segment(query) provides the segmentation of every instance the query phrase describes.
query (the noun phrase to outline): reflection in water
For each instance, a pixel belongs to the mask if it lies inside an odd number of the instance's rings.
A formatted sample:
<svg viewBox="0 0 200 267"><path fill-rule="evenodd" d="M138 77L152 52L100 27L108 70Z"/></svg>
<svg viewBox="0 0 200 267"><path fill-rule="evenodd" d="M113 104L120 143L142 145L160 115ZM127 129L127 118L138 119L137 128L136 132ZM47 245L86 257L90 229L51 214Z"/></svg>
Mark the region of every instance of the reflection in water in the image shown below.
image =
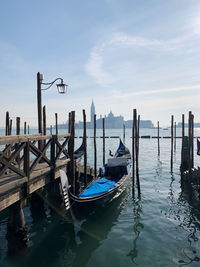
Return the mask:
<svg viewBox="0 0 200 267"><path fill-rule="evenodd" d="M167 218L173 218L177 225L177 232L180 229L184 229L187 234L186 238L187 240L187 246L182 247L181 251L177 257L179 258L178 262L179 266L194 264L200 261L199 255L197 256L199 244L200 219L199 204L200 204L199 199L196 194L192 193L192 189L191 191L190 185L180 181L182 191L179 194L177 199L176 192L173 188L173 184L175 180L173 172L171 174L171 180L169 188L169 192L168 196L169 202L169 208L166 214Z"/></svg>
<svg viewBox="0 0 200 267"><path fill-rule="evenodd" d="M88 217L81 226L80 230L77 234L80 241L76 248L76 256L73 262L72 266L76 267L80 266L82 267L86 266L94 251L100 246L101 242L106 239L113 226L116 224L118 216L122 210L126 196L126 191L120 197L115 200Z"/></svg>
<svg viewBox="0 0 200 267"><path fill-rule="evenodd" d="M133 210L134 218L133 216L134 222L133 227L133 231L135 235L135 237L133 241L133 249L126 255L130 257L133 263L137 265L137 262L136 264L135 260L137 257L138 256L137 241L139 237L142 228L143 230L144 226L140 221L140 215L142 211L141 201L135 201L137 202L133 203L134 207Z"/></svg>

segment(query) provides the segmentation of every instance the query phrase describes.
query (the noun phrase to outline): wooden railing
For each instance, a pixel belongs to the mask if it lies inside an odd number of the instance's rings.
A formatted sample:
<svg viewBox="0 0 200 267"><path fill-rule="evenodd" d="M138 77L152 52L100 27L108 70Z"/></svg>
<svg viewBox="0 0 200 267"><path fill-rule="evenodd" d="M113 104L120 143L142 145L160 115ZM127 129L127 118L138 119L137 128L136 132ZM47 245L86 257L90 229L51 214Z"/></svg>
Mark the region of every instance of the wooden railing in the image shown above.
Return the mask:
<svg viewBox="0 0 200 267"><path fill-rule="evenodd" d="M30 177L34 170L41 164L48 166L52 169L54 169L58 160L66 158L65 159L69 158L66 147L70 136L70 134L56 135L52 135L44 136L37 134L30 135L3 136L0 137L0 178L6 175L11 174L15 174L21 177ZM43 144L40 146L38 144L39 142ZM41 147L40 150L38 147Z"/></svg>

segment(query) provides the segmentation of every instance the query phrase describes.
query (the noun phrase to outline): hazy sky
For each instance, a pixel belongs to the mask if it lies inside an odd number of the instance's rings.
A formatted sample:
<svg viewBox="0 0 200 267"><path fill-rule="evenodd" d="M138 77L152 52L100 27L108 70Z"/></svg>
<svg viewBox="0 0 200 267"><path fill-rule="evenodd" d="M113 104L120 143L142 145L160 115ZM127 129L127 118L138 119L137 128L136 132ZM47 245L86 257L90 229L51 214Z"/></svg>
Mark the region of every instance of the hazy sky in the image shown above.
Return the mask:
<svg viewBox="0 0 200 267"><path fill-rule="evenodd" d="M69 86L67 95L59 95L55 85L50 90L42 92L43 103L47 110L47 125L54 123L54 113L58 111L60 123L66 121L68 111L76 110L76 120L82 120L82 109L86 109L88 119L92 99L94 100L97 116L107 114L111 109L116 116L121 114L127 119L132 118L132 109L136 107L141 115L141 119L150 119L155 123L159 120L161 125L169 125L171 114L175 115L175 121L181 121L181 114L186 113L190 110L194 111L196 121L200 121L200 0L194 0L63 0L1 0L0 11L0 74L1 105L0 110L1 121L0 126L5 124L5 113L8 109L13 119L18 116L31 125L37 125L36 84L36 75L38 71L44 74L45 82L49 82L60 76Z"/></svg>

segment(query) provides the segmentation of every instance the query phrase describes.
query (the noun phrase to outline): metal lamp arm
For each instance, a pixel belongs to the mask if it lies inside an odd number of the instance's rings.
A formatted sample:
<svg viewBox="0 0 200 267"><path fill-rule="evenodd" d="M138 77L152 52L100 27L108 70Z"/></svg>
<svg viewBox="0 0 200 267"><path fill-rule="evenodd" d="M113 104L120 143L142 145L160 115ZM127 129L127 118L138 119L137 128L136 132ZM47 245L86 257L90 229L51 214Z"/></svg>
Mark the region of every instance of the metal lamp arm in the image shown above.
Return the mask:
<svg viewBox="0 0 200 267"><path fill-rule="evenodd" d="M40 90L48 90L57 80L61 80L61 83L63 83L63 79L62 78L58 78L56 79L52 82L48 83L43 83L43 82L40 84L45 85L50 85L46 88Z"/></svg>

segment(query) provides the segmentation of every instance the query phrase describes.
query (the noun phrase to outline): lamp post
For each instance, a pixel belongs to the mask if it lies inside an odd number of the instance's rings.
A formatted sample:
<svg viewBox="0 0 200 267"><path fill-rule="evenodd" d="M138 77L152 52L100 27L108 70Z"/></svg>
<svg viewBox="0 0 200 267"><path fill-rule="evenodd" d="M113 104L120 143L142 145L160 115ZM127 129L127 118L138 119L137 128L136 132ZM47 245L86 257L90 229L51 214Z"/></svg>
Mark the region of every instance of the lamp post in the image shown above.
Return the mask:
<svg viewBox="0 0 200 267"><path fill-rule="evenodd" d="M66 92L68 85L63 83L63 79L61 78L57 78L52 82L48 83L44 83L42 82L44 78L43 75L38 72L37 75L37 95L38 113L38 133L42 133L42 103L41 92L42 90L46 90L50 89L50 88L56 81L60 80L60 83L57 84L57 88L59 93L62 94L66 93ZM42 85L46 85L47 86L46 88L42 88Z"/></svg>

